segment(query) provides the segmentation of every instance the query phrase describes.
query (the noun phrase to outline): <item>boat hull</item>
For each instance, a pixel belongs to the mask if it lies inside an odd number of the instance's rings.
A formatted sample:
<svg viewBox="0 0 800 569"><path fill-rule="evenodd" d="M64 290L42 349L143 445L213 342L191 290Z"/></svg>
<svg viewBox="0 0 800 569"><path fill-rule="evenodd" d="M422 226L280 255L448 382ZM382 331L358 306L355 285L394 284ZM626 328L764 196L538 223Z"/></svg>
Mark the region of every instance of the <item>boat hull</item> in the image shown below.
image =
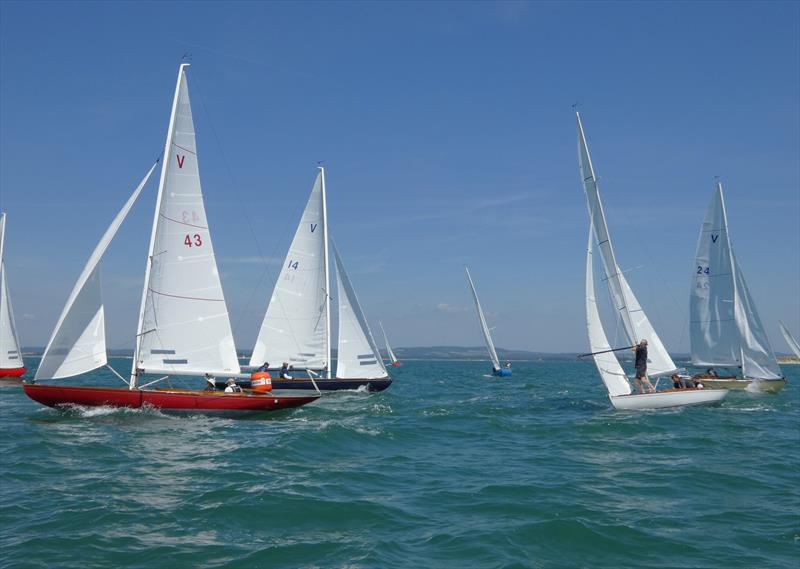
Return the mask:
<svg viewBox="0 0 800 569"><path fill-rule="evenodd" d="M52 407L67 405L124 407L135 408L149 406L170 412L209 414L230 414L253 413L298 407L316 400L318 395L293 396L254 393L230 393L174 389L132 390L124 388L87 387L48 385L23 383L23 388L27 396L41 404Z"/></svg>
<svg viewBox="0 0 800 569"><path fill-rule="evenodd" d="M393 380L389 377L378 379L344 379L330 378L332 379L321 378L315 379L316 386L322 391L358 390L365 387L369 392L377 392L385 390L391 385ZM272 378L271 382L273 389L288 390L305 390L316 391L313 383L307 378L286 379ZM236 384L245 389L249 389L251 385L250 380L242 379L237 379ZM217 382L216 386L222 390L224 387L224 382Z"/></svg>
<svg viewBox="0 0 800 569"><path fill-rule="evenodd" d="M0 377L20 377L26 373L27 369L24 367L20 367L18 368L0 368Z"/></svg>
<svg viewBox="0 0 800 569"><path fill-rule="evenodd" d="M680 389L678 390L666 390L653 393L622 395L609 397L614 408L620 410L660 409L676 407L715 404L720 402L729 394L727 389Z"/></svg>
<svg viewBox="0 0 800 569"><path fill-rule="evenodd" d="M777 393L781 391L786 385L786 378L771 380L752 380L732 377L720 378L715 378L699 376L695 376L692 380L701 382L708 388L717 389L744 390L754 392Z"/></svg>
<svg viewBox="0 0 800 569"><path fill-rule="evenodd" d="M493 375L499 377L505 377L513 375L511 370L506 368L501 368L503 369L495 370L493 371Z"/></svg>
<svg viewBox="0 0 800 569"><path fill-rule="evenodd" d="M391 367L398 367L402 366L402 362L398 361L394 361L396 362L390 363Z"/></svg>

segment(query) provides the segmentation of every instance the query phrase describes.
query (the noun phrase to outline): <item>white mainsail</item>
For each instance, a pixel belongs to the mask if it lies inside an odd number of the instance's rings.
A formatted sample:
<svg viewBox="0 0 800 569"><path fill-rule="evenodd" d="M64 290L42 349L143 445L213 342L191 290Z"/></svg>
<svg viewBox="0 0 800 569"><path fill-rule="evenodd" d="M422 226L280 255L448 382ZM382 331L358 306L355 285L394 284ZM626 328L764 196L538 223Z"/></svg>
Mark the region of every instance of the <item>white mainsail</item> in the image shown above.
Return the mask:
<svg viewBox="0 0 800 569"><path fill-rule="evenodd" d="M589 212L604 270L606 282L617 313L622 322L625 335L631 344L638 343L642 338L648 341L648 374L656 376L670 374L677 369L670 356L640 305L617 263L611 242L601 200L598 186L585 137L580 115L576 113L578 139L579 166L586 195Z"/></svg>
<svg viewBox="0 0 800 569"><path fill-rule="evenodd" d="M339 330L336 378L341 379L361 378L366 379L374 379L383 378L388 376L386 369L346 271L335 243L333 248L337 271Z"/></svg>
<svg viewBox="0 0 800 569"><path fill-rule="evenodd" d="M106 230L90 257L72 290L48 343L35 376L35 380L46 378L55 379L69 377L85 373L107 364L103 307L100 276L100 263L106 250L158 164L157 160L144 177Z"/></svg>
<svg viewBox="0 0 800 569"><path fill-rule="evenodd" d="M0 368L7 369L12 369L24 367L15 325L11 303L7 285L4 257L4 241L6 221L6 213L1 213L0 218Z"/></svg>
<svg viewBox="0 0 800 569"><path fill-rule="evenodd" d="M387 354L392 364L396 363L398 360L390 346L384 327L382 326L382 322L379 321L379 325L381 329L385 343Z"/></svg>
<svg viewBox="0 0 800 569"><path fill-rule="evenodd" d="M609 351L611 347L605 334L600 317L595 294L593 270L593 258L592 231L590 228L587 250L586 279L586 304L587 326L590 348L594 361L610 396L628 395L632 391L625 373L614 352Z"/></svg>
<svg viewBox="0 0 800 569"><path fill-rule="evenodd" d="M690 296L690 334L693 365L741 366L744 377L750 379L781 379L782 374L741 270L734 254L728 228L722 185L718 183L706 214L701 230L693 272L693 284Z"/></svg>
<svg viewBox="0 0 800 569"><path fill-rule="evenodd" d="M329 274L328 269L326 207L324 170L320 166L318 174L272 294L250 361L250 366L259 366L265 362L272 362L274 366L286 361L296 366L311 369L328 369L330 360L329 323Z"/></svg>
<svg viewBox="0 0 800 569"><path fill-rule="evenodd" d="M797 341L792 335L788 329L783 323L779 321L780 328L784 338L787 344L796 357L800 359L800 345Z"/></svg>
<svg viewBox="0 0 800 569"><path fill-rule="evenodd" d="M493 369L496 371L501 369L500 363L490 333L475 287L468 269L465 265L465 270L468 280L473 298L475 304L480 326L489 355L493 365Z"/></svg>
<svg viewBox="0 0 800 569"><path fill-rule="evenodd" d="M138 373L219 374L239 373L240 369L225 300L219 276L201 190L194 127L185 70L188 64L181 64L179 72L165 148L146 270L131 382L131 388L135 387Z"/></svg>

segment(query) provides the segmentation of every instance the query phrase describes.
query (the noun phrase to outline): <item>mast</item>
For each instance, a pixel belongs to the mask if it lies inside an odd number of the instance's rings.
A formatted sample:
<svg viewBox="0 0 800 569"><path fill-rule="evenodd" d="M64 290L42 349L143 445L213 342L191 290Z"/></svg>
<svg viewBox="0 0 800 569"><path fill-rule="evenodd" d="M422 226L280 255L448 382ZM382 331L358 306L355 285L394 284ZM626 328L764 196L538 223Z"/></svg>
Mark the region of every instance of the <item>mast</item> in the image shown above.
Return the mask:
<svg viewBox="0 0 800 569"><path fill-rule="evenodd" d="M179 69L164 151L161 171L156 202L146 265L136 339L135 349L133 357L129 388L135 390L137 378L137 363L143 335L148 332L142 329L143 325L148 290L157 229L166 177L168 161L165 157L169 156L173 135L181 84L184 77L185 68L190 67L189 63L181 63Z"/></svg>
<svg viewBox="0 0 800 569"><path fill-rule="evenodd" d="M328 234L327 211L325 176L324 167L318 166L321 177L322 204L323 212L323 232L324 254L325 293L326 331L325 330L326 353L326 378L331 380L332 376L330 321L331 319L330 296L329 252L328 250Z"/></svg>

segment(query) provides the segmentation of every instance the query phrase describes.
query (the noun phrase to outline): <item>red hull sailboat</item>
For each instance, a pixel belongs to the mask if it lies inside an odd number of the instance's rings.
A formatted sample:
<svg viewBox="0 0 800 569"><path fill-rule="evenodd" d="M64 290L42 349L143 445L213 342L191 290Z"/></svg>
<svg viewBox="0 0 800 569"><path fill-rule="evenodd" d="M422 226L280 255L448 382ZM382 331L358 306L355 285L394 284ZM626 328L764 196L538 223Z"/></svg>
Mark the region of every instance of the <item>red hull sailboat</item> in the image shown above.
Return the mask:
<svg viewBox="0 0 800 569"><path fill-rule="evenodd" d="M154 164L103 235L75 285L47 346L33 383L23 383L25 395L42 404L53 407L65 405L128 407L137 408L149 406L167 411L209 414L228 414L255 413L302 406L319 398L319 391L305 391L289 396L251 390L228 393L214 389L214 376L235 376L241 372L215 257L201 189L194 126L185 71L187 64L181 64L179 71L162 164L144 282L132 369L129 381L108 365L99 266L105 251L158 164ZM127 388L45 385L38 382L82 375L103 366L108 367L119 379L127 384ZM205 377L207 390L190 390L153 387L171 376ZM155 375L156 379L142 383L147 375Z"/></svg>

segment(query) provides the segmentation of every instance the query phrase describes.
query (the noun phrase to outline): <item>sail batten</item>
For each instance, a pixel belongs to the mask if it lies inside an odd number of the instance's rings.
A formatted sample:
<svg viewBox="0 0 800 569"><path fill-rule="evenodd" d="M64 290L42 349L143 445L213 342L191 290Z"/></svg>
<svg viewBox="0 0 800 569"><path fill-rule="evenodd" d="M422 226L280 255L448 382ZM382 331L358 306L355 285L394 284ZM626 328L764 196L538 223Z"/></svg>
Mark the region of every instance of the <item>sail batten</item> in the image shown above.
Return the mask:
<svg viewBox="0 0 800 569"><path fill-rule="evenodd" d="M495 371L500 370L501 368L500 364L487 322L474 285L467 267L465 267L465 270L475 306L481 330L484 340L486 346Z"/></svg>

